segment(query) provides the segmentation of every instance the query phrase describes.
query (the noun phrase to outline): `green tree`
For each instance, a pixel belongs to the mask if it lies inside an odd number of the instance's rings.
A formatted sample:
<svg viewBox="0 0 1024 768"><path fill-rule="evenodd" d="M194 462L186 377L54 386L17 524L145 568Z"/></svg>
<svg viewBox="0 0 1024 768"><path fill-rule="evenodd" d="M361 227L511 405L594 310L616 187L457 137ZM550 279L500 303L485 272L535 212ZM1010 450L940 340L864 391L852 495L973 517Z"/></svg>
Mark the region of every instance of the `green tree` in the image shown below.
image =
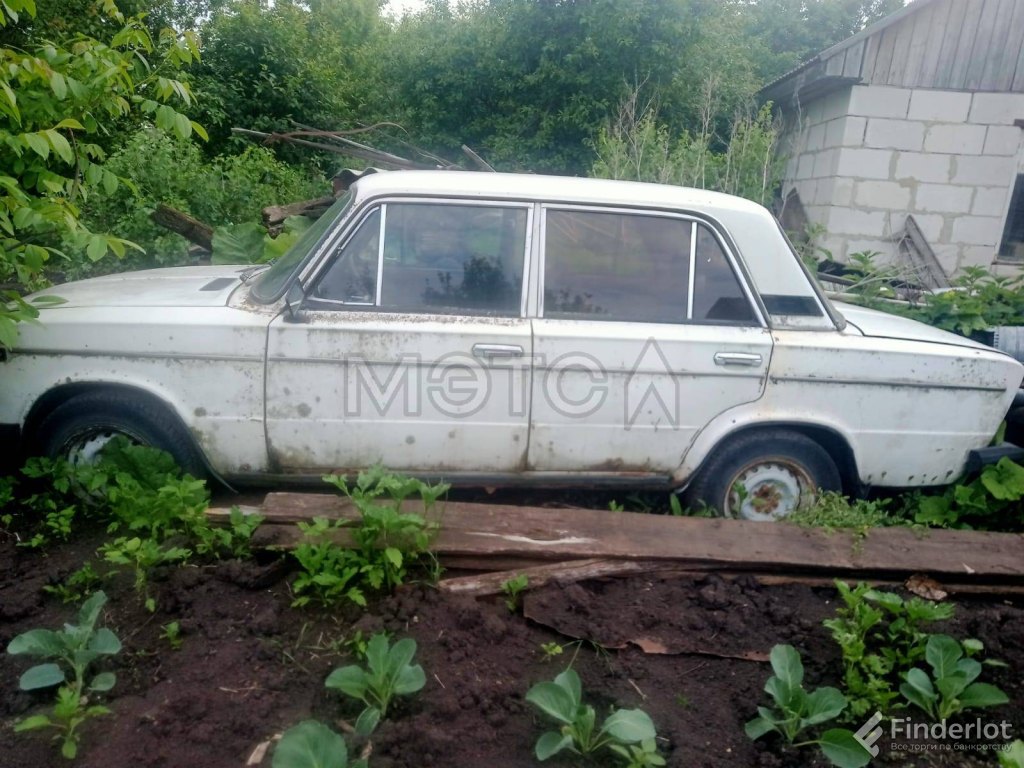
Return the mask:
<svg viewBox="0 0 1024 768"><path fill-rule="evenodd" d="M102 39L78 33L62 39L35 38L23 47L0 47L0 221L0 283L9 285L0 296L0 345L9 347L16 341L16 322L35 318L37 311L12 284L30 290L44 285L44 268L62 242L72 243L94 260L111 251L122 255L131 244L119 238L89 231L80 221L80 203L97 190L113 191L121 181L102 165L107 153L94 139L112 125L128 119L153 121L157 128L184 137L203 130L175 107L192 105L190 89L177 77L178 70L199 58L195 35L165 30L154 39L139 17L125 17L111 0L102 0L98 6L109 23L109 34ZM6 0L0 7L0 25L38 24L34 0Z"/></svg>
<svg viewBox="0 0 1024 768"><path fill-rule="evenodd" d="M230 128L240 127L269 132L296 130L292 121L328 130L337 129L361 118L366 92L383 86L371 75L376 63L371 51L385 29L376 0L310 0L305 3L279 0L271 5L255 0L232 0L203 27L204 55L202 63L193 71L193 84L201 104L200 120L210 130L209 152L221 152L230 144L236 147L251 144L251 139L231 139ZM295 160L310 158L309 150L285 151L285 155Z"/></svg>
<svg viewBox="0 0 1024 768"><path fill-rule="evenodd" d="M756 62L759 75L768 80L772 80L823 50L851 36L871 24L900 9L905 5L905 0L738 0L744 23L743 33L750 43L752 59Z"/></svg>
<svg viewBox="0 0 1024 768"><path fill-rule="evenodd" d="M722 72L720 94L723 114L753 93L757 84L742 53L743 41L735 35L736 17L729 5L712 0L545 0L493 0L471 4L450 4L437 0L423 14L402 20L392 36L381 79L389 86L380 93L378 116L398 120L419 138L451 155L465 141L505 168L584 173L593 159L589 144L626 95L637 86L647 95L658 93L660 115L680 129L697 114L701 84L714 72Z"/></svg>

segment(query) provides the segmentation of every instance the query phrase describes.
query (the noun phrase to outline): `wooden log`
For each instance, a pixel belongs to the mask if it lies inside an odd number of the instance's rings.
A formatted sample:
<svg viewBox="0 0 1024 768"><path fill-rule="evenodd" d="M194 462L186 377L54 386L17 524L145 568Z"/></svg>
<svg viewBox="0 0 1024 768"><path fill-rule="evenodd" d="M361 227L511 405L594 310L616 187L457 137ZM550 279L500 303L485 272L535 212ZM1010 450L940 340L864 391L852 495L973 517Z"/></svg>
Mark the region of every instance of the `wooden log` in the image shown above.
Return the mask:
<svg viewBox="0 0 1024 768"><path fill-rule="evenodd" d="M804 528L788 524L684 517L577 509L570 510L454 502L438 503L428 516L441 527L431 547L438 555L477 558L518 558L550 563L587 559L666 560L681 568L711 568L742 571L800 573L861 574L882 577L927 573L940 581L1024 583L1024 535L944 530L921 531L908 528L876 528L864 535ZM268 493L261 511L269 523L292 523L317 516L354 518L357 514L346 498L323 494ZM278 540L284 545L297 539L299 531L285 524ZM406 502L402 510L423 513L421 502Z"/></svg>
<svg viewBox="0 0 1024 768"><path fill-rule="evenodd" d="M268 206L262 209L262 219L264 224L272 233L276 230L280 230L285 220L291 216L306 216L312 218L319 218L335 201L333 195L310 200L296 202L283 205Z"/></svg>
<svg viewBox="0 0 1024 768"><path fill-rule="evenodd" d="M150 216L151 220L155 223L176 233L208 251L212 251L212 240L214 231L211 226L183 212L160 202Z"/></svg>

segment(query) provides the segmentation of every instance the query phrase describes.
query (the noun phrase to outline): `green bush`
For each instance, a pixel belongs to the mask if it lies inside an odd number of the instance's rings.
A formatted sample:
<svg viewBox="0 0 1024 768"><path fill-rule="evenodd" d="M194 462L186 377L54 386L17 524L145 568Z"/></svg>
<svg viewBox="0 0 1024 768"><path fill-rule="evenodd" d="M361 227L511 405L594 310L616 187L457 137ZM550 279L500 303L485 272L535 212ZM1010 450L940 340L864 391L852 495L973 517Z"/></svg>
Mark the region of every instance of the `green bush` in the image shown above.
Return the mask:
<svg viewBox="0 0 1024 768"><path fill-rule="evenodd" d="M164 203L187 213L212 226L260 221L260 211L264 206L313 198L328 193L325 180L312 172L280 162L270 150L255 145L238 154L206 159L195 142L176 139L145 127L132 136L107 162L106 168L127 182L109 194L95 192L83 206L83 219L94 229L112 232L141 246L145 252L130 252L121 260L108 257L95 264L79 255L70 244L65 247L71 257L67 275L74 279L98 273L183 264L188 261L188 241L151 222L150 214L159 203Z"/></svg>

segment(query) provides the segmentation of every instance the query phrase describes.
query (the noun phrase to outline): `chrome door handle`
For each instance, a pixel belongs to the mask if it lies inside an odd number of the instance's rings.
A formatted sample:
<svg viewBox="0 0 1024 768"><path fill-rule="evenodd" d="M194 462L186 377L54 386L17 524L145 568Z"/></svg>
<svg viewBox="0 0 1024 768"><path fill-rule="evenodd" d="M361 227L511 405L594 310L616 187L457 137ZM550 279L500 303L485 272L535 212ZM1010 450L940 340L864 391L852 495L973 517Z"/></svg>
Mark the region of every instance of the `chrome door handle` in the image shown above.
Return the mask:
<svg viewBox="0 0 1024 768"><path fill-rule="evenodd" d="M729 353L719 352L714 355L714 361L716 365L723 366L740 366L755 367L760 365L763 359L760 354L746 353Z"/></svg>
<svg viewBox="0 0 1024 768"><path fill-rule="evenodd" d="M472 352L475 357L485 359L522 357L524 353L523 347L516 345L494 344L475 344L472 348Z"/></svg>

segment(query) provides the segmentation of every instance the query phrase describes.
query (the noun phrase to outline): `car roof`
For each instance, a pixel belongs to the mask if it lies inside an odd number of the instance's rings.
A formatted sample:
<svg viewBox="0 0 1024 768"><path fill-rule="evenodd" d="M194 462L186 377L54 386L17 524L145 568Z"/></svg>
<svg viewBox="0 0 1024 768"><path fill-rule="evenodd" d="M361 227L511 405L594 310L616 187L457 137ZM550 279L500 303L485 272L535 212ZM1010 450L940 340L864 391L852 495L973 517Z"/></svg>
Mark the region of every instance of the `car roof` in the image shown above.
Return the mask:
<svg viewBox="0 0 1024 768"><path fill-rule="evenodd" d="M362 177L354 186L360 198L398 194L568 202L615 206L641 205L655 207L727 211L766 214L766 210L756 203L726 194L679 186L628 181L557 176L469 171L436 171L414 170L380 172Z"/></svg>

